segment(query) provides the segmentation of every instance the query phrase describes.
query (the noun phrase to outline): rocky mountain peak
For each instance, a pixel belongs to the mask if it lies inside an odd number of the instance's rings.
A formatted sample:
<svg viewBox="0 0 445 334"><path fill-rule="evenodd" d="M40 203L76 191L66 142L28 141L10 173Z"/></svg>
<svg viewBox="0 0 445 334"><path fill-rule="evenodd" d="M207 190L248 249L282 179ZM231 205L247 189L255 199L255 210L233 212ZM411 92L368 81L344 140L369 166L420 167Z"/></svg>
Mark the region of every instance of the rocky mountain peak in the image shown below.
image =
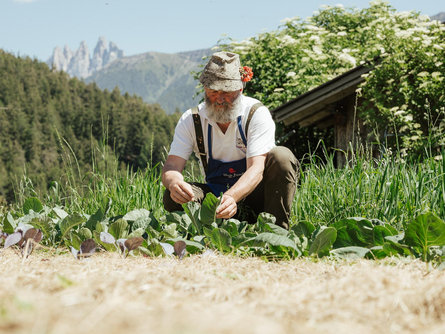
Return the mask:
<svg viewBox="0 0 445 334"><path fill-rule="evenodd" d="M62 70L68 73L69 75L81 78L86 78L104 67L115 60L123 57L124 55L123 51L114 43L110 42L107 48L107 42L104 37L100 37L91 56L86 42L82 41L78 49L73 51L66 45L63 50L58 46L55 47L52 55L47 62L49 66L51 66L57 70Z"/></svg>

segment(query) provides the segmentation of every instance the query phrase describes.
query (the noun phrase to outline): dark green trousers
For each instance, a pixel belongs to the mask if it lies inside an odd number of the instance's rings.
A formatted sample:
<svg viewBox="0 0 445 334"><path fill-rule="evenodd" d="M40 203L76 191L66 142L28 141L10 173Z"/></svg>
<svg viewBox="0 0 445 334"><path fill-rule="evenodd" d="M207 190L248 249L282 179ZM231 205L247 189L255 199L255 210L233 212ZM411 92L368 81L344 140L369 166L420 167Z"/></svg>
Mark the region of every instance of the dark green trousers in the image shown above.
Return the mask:
<svg viewBox="0 0 445 334"><path fill-rule="evenodd" d="M285 228L289 228L289 218L299 176L299 162L288 148L281 146L277 146L268 153L266 158L262 181L247 197L238 203L238 211L234 218L247 221L254 223L258 214L264 212L270 213L276 217L276 223ZM200 203L207 193L212 191L206 184L198 183L190 183L194 192L195 199ZM182 206L171 199L170 192L166 189L163 200L165 209L170 212L182 210Z"/></svg>

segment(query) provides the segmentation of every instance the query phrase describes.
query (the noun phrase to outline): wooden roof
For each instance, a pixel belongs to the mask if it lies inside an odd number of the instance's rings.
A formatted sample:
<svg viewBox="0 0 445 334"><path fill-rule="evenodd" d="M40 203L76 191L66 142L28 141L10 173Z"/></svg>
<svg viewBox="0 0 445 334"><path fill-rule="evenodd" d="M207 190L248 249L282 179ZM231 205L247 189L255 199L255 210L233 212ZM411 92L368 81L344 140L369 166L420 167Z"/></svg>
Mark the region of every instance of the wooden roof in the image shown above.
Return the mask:
<svg viewBox="0 0 445 334"><path fill-rule="evenodd" d="M305 93L271 111L275 121L283 121L286 126L297 122L302 127L313 125L319 125L328 124L327 120L332 118L334 111L334 103L354 93L360 83L364 81L362 75L372 70L368 65L360 65Z"/></svg>

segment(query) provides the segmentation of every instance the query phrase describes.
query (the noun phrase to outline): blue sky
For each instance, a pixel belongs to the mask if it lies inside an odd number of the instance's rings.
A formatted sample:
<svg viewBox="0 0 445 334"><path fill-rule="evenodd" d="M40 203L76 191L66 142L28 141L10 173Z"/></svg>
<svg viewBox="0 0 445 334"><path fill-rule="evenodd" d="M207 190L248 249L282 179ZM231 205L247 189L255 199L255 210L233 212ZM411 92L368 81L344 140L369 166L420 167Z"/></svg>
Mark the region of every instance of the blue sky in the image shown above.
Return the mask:
<svg viewBox="0 0 445 334"><path fill-rule="evenodd" d="M109 41L113 41L124 51L125 55L132 55L150 51L173 53L210 47L225 35L237 40L241 40L265 31L276 30L284 18L297 16L304 18L310 16L324 4L329 5L342 4L346 7L369 8L369 0L337 0L333 1L303 0L126 0L0 0L0 48L15 54L26 55L44 60L50 56L54 47L67 45L72 49L77 49L81 41L85 40L91 52L99 37L103 36ZM395 0L389 2L397 11L414 10L430 16L445 10L445 2L436 0Z"/></svg>

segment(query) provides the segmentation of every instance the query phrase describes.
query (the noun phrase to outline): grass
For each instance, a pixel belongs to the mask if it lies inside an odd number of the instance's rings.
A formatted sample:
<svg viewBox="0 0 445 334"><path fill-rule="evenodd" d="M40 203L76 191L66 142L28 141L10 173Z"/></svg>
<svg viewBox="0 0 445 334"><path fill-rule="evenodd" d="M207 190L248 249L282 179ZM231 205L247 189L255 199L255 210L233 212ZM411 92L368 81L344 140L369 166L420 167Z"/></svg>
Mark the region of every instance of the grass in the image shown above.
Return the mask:
<svg viewBox="0 0 445 334"><path fill-rule="evenodd" d="M419 162L408 163L396 158L386 155L380 160L367 160L359 158L346 167L339 169L335 168L332 156L325 162L321 163L312 158L305 166L301 178L301 184L296 194L293 210L293 221L307 220L315 224L324 224L328 225L343 218L350 217L358 217L375 218L390 223L396 227L412 219L420 213L427 210L433 211L443 219L445 218L445 153L441 160L429 159Z"/></svg>
<svg viewBox="0 0 445 334"><path fill-rule="evenodd" d="M355 157L343 168L335 168L333 155L322 160L314 155L303 162L299 186L296 193L290 222L309 221L315 225L328 225L345 217L363 217L382 220L400 229L401 225L408 222L422 212L429 209L445 220L445 152L440 159L427 159L420 162L405 162L399 157L386 154L379 160ZM143 208L151 210L158 219L165 214L162 203L164 189L161 183L161 165L149 164L145 170L133 171L129 168L121 170L114 156L105 150L96 149L100 153L93 157L93 171L83 175L74 164L67 163L66 180L58 183L56 181L45 195L35 193L32 183L25 176L18 186L16 207L18 211L26 197L37 196L47 205L51 207L58 205L65 207L68 212L82 212L91 214L111 199L111 215L123 215L132 209ZM192 167L190 172L186 176L187 180L201 180Z"/></svg>

